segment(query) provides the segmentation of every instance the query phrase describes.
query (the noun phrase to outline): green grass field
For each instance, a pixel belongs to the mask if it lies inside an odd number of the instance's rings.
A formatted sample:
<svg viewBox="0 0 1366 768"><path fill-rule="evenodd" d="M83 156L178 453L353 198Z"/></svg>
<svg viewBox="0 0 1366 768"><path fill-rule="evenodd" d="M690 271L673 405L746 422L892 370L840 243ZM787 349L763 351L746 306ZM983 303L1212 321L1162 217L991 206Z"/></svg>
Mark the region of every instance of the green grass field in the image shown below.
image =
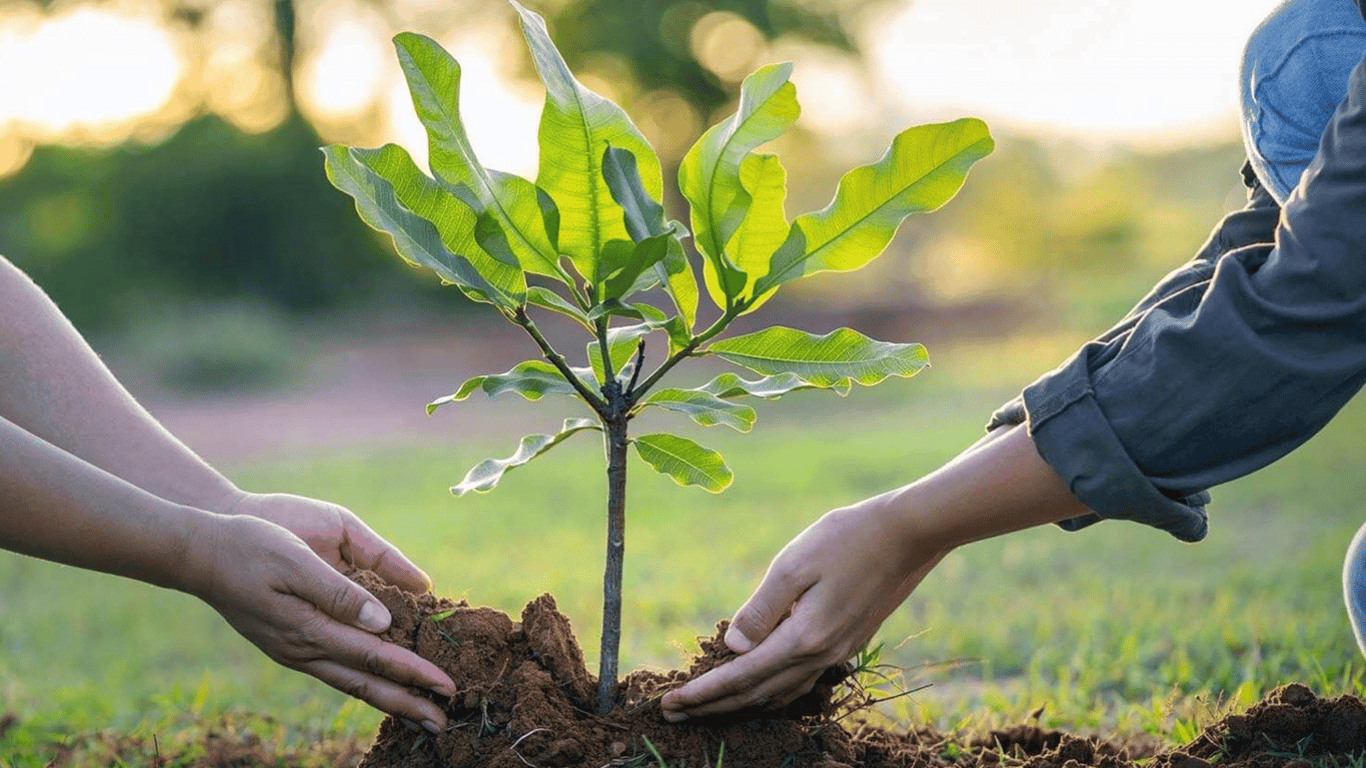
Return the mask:
<svg viewBox="0 0 1366 768"><path fill-rule="evenodd" d="M1050 527L973 545L947 558L882 630L883 660L905 668L906 686L933 685L898 702L888 717L951 729L1020 721L1044 704L1043 724L1081 732L1144 733L1181 741L1223 705L1245 705L1280 683L1303 680L1322 693L1363 692L1363 669L1341 604L1340 557L1366 512L1366 475L1361 469L1366 403L1357 402L1312 442L1271 469L1215 491L1210 537L1194 547L1135 524L1111 522L1072 535ZM975 439L986 414L1010 392L978 383L972 366L940 361L928 374L840 399L809 393L760 407L760 422L751 436L658 421L724 452L737 475L732 489L718 496L676 485L637 462L630 480L623 668L678 666L695 640L742 603L779 547L825 510L912 480ZM238 710L273 716L282 741L371 733L380 716L312 680L275 666L193 598L0 552L0 714L14 712L20 723L0 743L0 765L43 765L38 746L62 735L108 728L144 734ZM542 591L554 592L595 666L602 549L601 449L592 438L577 439L508 477L493 494L456 499L444 490L479 458L509 453L518 435L454 439L449 447L333 456L230 467L230 473L247 489L291 491L331 499L350 506L433 575L439 592L514 612ZM558 403L516 403L506 406L540 410L549 428L564 414ZM459 406L441 414L459 432Z"/></svg>

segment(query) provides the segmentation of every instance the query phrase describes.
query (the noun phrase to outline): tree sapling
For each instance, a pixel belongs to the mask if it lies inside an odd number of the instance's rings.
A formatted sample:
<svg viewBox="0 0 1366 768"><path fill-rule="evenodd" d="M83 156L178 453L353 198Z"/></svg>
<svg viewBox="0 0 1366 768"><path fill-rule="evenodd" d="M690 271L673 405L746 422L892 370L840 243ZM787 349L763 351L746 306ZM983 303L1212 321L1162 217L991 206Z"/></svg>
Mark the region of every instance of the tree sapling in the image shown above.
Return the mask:
<svg viewBox="0 0 1366 768"><path fill-rule="evenodd" d="M679 483L721 492L733 477L721 455L687 438L664 433L629 436L631 419L650 407L678 412L705 426L724 425L746 433L757 417L747 398L774 399L800 389L829 389L845 395L854 383L871 386L890 376L912 376L928 362L922 345L876 341L846 327L822 336L780 326L720 339L734 320L762 306L782 285L818 272L858 270L882 252L908 214L935 210L957 194L972 165L995 146L985 124L975 118L910 128L897 135L881 159L845 174L829 206L789 221L785 213L786 173L778 157L755 150L786 132L800 115L790 63L763 66L744 80L736 113L705 132L681 162L677 184L690 205L691 228L664 215L661 165L651 146L621 108L578 82L556 49L540 16L511 0L547 93L539 127L539 166L536 182L481 166L466 135L459 112L460 65L432 39L409 32L394 38L416 111L428 133L430 177L396 144L373 149L325 147L327 177L352 198L366 223L391 235L398 253L525 330L541 354L501 374L477 376L428 406L428 412L481 391L489 396L512 392L532 401L551 394L578 397L593 415L566 419L557 433L525 436L513 456L479 463L452 490L455 494L492 489L504 475L582 431L603 433L607 460L607 544L597 712L606 715L616 705L628 451ZM576 367L546 339L531 313L550 312L573 318L588 334L586 365ZM756 380L725 372L699 387L665 388L660 383L682 360L711 355L760 375ZM699 284L683 243L689 236L701 256L702 284L720 316L698 327ZM646 336L658 336L667 350L647 373Z"/></svg>

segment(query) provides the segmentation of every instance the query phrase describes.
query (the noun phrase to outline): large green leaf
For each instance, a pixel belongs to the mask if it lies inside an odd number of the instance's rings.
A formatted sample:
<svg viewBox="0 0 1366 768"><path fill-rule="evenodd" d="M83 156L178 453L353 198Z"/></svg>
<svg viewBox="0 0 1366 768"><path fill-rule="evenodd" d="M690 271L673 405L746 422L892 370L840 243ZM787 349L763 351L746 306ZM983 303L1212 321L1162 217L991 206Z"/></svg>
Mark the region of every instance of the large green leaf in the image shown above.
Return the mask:
<svg viewBox="0 0 1366 768"><path fill-rule="evenodd" d="M758 415L752 407L732 402L705 391L676 389L671 388L659 390L650 395L639 405L643 408L653 406L685 414L703 426L725 425L741 432L750 432Z"/></svg>
<svg viewBox="0 0 1366 768"><path fill-rule="evenodd" d="M490 257L472 239L475 212L439 188L417 169L405 151L393 144L377 150L367 151L332 145L324 149L327 176L333 185L354 198L358 213L367 224L392 236L397 252L407 261L427 268L475 299L507 308L517 307L525 300L526 286L521 270Z"/></svg>
<svg viewBox="0 0 1366 768"><path fill-rule="evenodd" d="M774 253L781 248L789 235L790 225L785 214L786 184L786 172L778 158L773 155L749 155L741 165L740 180L749 200L747 212L741 224L728 243L727 249L737 267L753 278L766 273ZM755 297L745 312L750 312L767 301L772 293L754 296L753 279L742 294L744 298Z"/></svg>
<svg viewBox="0 0 1366 768"><path fill-rule="evenodd" d="M548 394L575 395L576 391L560 371L547 361L531 360L519 364L505 373L475 376L465 381L455 393L432 402L426 407L429 415L442 405L466 399L476 391L481 391L491 397L506 393L517 394L531 401L536 401Z"/></svg>
<svg viewBox="0 0 1366 768"><path fill-rule="evenodd" d="M909 377L920 371L928 362L924 347L919 344L900 344L876 341L850 329L840 329L823 336L817 336L798 330L782 327L772 327L761 331L716 342L706 350L736 364L765 375L794 374L816 386L824 387L847 386L850 381L871 387L891 375Z"/></svg>
<svg viewBox="0 0 1366 768"><path fill-rule="evenodd" d="M669 434L660 433L641 436L632 441L639 455L658 472L669 475L680 485L696 485L717 494L731 484L734 475L720 454L685 438Z"/></svg>
<svg viewBox="0 0 1366 768"><path fill-rule="evenodd" d="M610 146L604 153L603 164L604 178L613 197L622 206L624 223L632 239L638 242L672 231L673 237L664 258L654 268L674 303L689 333L695 324L699 294L695 277L681 241L686 234L686 228L679 222L665 223L664 209L647 191L642 182L635 157L629 150Z"/></svg>
<svg viewBox="0 0 1366 768"><path fill-rule="evenodd" d="M471 194L481 213L489 212L506 232L509 245L522 267L528 271L572 282L559 264L556 244L551 237L559 226L547 215L549 202L530 181L514 175L484 168L478 159L467 137L460 115L458 98L461 72L459 64L433 39L405 31L394 38L399 60L406 76L416 113L427 130L429 143L429 163L434 176L453 190L464 188Z"/></svg>
<svg viewBox="0 0 1366 768"><path fill-rule="evenodd" d="M853 169L842 178L833 201L822 210L800 216L793 225L805 239L805 252L787 250L775 255L767 274L758 280L754 290L761 295L790 280L822 271L849 271L861 268L885 250L902 221L912 213L934 211L956 196L973 164L994 150L994 142L984 122L967 117L954 122L913 127L898 135L885 155L877 163Z"/></svg>
<svg viewBox="0 0 1366 768"><path fill-rule="evenodd" d="M740 225L749 204L749 195L741 183L741 167L746 157L757 147L780 136L795 122L800 112L793 86L789 80L792 69L791 62L762 67L746 78L742 86L739 108L733 116L709 129L685 156L679 171L680 189L690 203L695 244L705 257L703 270L710 270L707 281L712 298L720 306L725 307L744 290L746 282L726 253L726 244Z"/></svg>
<svg viewBox="0 0 1366 768"><path fill-rule="evenodd" d="M728 372L719 375L697 390L709 393L718 398L729 399L746 396L752 396L767 400L775 400L791 392L809 389L832 389L842 396L847 395L850 389L850 382L846 381L829 386L818 385L806 380L794 373L786 373L767 376L753 381L745 379L734 373Z"/></svg>
<svg viewBox="0 0 1366 768"><path fill-rule="evenodd" d="M607 240L627 237L620 208L604 181L602 159L607 146L625 147L641 162L645 187L656 199L662 195L662 178L659 162L648 142L620 107L578 82L549 37L543 17L509 0L520 16L522 27L535 64L547 91L539 129L540 152L537 185L552 196L561 216L562 236L559 243L561 252L569 256L582 276L589 277L595 273L594 263Z"/></svg>
<svg viewBox="0 0 1366 768"><path fill-rule="evenodd" d="M587 430L601 431L601 427L590 418L565 419L562 429L556 435L534 434L522 438L517 451L510 457L498 460L488 459L473 467L462 481L450 489L457 497L471 491L486 492L495 487L507 471L523 465L542 455L574 434Z"/></svg>

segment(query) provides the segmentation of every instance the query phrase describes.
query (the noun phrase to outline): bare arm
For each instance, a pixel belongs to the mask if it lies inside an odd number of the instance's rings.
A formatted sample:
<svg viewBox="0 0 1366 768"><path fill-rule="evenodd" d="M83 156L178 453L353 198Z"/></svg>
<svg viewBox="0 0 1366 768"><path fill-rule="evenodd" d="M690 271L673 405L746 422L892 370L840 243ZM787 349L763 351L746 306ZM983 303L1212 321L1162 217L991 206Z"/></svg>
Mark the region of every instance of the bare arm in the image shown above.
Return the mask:
<svg viewBox="0 0 1366 768"><path fill-rule="evenodd" d="M36 436L155 495L174 502L215 510L228 505L237 487L164 429L121 385L52 301L26 275L0 256L0 415Z"/></svg>
<svg viewBox="0 0 1366 768"><path fill-rule="evenodd" d="M735 616L726 641L741 657L668 694L662 703L666 718L675 721L751 707L781 706L810 689L824 668L849 658L881 625L947 553L966 543L1083 514L1085 510L1036 451L1025 427L1000 428L936 471L912 484L827 513L790 542L776 557L758 589Z"/></svg>
<svg viewBox="0 0 1366 768"><path fill-rule="evenodd" d="M449 678L429 663L370 634L386 629L391 618L379 602L339 572L354 566L369 568L389 582L416 592L430 588L430 578L344 507L295 495L245 493L171 435L122 387L57 308L27 276L0 257L0 548L186 591L207 601L236 629L277 662L312 675L387 712L438 728L445 720L438 706L408 690L412 687L453 692Z"/></svg>
<svg viewBox="0 0 1366 768"><path fill-rule="evenodd" d="M131 578L196 595L218 610L230 624L277 662L312 675L383 710L437 728L445 723L440 707L408 691L413 686L453 694L450 679L426 661L371 634L386 629L391 620L387 610L364 589L344 577L297 536L270 521L249 515L226 516L165 500L103 470L0 418L0 548L44 559Z"/></svg>

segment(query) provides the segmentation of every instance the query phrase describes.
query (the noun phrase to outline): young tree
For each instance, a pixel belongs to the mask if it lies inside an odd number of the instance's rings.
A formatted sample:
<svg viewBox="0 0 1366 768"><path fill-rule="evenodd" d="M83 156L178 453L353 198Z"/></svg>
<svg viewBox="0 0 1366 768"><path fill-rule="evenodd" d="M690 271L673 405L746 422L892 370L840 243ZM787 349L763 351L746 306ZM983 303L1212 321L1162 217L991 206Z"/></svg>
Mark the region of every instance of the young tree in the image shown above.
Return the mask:
<svg viewBox="0 0 1366 768"><path fill-rule="evenodd" d="M684 158L677 183L691 207L691 229L666 217L660 202L664 185L657 155L623 110L577 81L554 46L541 17L512 1L547 93L539 130L540 159L536 182L481 166L460 122L458 63L432 39L406 32L394 38L418 116L428 129L430 178L396 144L370 150L335 146L324 148L328 178L353 198L364 221L392 236L398 252L525 330L542 354L503 373L472 378L428 410L475 394L567 395L586 402L595 418L567 418L558 433L525 436L513 456L479 463L452 489L455 494L492 489L504 475L582 431L603 433L607 462L607 545L597 711L607 715L615 704L622 593L627 462L631 446L648 465L680 482L718 492L730 485L732 473L719 454L685 437L664 433L629 436L629 423L652 406L684 414L702 425L749 431L757 415L746 398L775 399L799 389L830 389L845 395L854 383L871 386L890 376L912 376L927 363L923 346L873 340L847 328L819 336L782 326L719 339L735 319L760 307L784 284L818 272L858 270L883 251L906 216L939 208L957 193L972 165L995 146L983 122L973 119L910 128L897 136L881 160L845 174L830 205L789 221L785 215L786 174L778 157L756 151L791 127L800 113L789 64L766 65L745 79L737 113L708 130ZM588 333L587 366L576 367L546 340L531 312L554 312L575 320ZM755 380L727 372L692 388L664 388L660 383L682 360L711 354L761 376ZM682 243L690 235L702 257L703 286L721 315L698 329L699 285ZM668 350L647 374L645 339L657 333Z"/></svg>

